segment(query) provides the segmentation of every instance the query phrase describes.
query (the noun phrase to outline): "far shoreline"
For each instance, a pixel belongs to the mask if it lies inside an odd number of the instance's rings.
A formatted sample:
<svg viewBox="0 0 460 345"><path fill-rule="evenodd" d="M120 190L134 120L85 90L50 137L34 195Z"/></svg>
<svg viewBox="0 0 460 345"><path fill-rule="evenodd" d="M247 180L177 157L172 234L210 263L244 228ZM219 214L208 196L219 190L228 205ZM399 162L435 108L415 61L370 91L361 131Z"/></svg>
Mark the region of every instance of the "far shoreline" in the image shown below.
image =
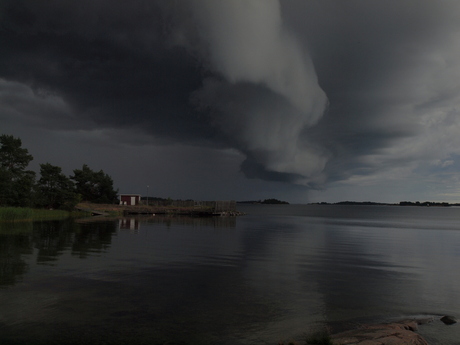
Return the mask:
<svg viewBox="0 0 460 345"><path fill-rule="evenodd" d="M428 207L443 207L460 206L460 203L437 202L427 201L423 202L415 201L417 202L407 201L402 201L395 203L387 203L366 201L362 202L352 201L342 201L334 203L325 202L321 202L309 203L308 205L335 205L358 206L405 206Z"/></svg>

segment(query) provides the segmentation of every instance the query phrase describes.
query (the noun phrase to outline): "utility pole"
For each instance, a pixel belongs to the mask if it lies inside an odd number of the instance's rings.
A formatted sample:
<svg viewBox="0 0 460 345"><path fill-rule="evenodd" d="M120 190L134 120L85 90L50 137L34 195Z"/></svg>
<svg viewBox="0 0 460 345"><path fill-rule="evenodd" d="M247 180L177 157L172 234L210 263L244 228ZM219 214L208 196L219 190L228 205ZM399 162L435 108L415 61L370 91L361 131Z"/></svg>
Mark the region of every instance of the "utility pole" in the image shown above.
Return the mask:
<svg viewBox="0 0 460 345"><path fill-rule="evenodd" d="M147 185L147 207L149 204L149 185Z"/></svg>

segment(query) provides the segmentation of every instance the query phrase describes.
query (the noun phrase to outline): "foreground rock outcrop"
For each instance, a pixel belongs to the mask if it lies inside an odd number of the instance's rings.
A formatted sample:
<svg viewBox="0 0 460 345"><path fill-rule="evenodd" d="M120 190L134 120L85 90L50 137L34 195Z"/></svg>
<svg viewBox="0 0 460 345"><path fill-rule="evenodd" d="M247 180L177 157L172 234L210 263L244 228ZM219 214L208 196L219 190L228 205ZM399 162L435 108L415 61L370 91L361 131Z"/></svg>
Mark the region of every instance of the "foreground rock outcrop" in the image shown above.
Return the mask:
<svg viewBox="0 0 460 345"><path fill-rule="evenodd" d="M404 344L411 345L429 345L423 337L416 333L419 324L425 323L431 321L431 319L424 319L422 320L406 320L394 323L370 325L363 326L358 329L348 331L332 335L331 337L334 344L339 345L400 345Z"/></svg>

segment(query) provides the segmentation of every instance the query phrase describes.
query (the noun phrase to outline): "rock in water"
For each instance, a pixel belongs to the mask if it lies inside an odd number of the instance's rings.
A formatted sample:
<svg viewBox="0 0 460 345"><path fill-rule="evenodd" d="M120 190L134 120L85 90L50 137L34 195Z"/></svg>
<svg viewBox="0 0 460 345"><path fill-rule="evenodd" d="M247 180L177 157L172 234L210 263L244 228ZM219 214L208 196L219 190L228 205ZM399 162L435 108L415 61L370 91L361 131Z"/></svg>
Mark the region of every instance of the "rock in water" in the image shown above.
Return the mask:
<svg viewBox="0 0 460 345"><path fill-rule="evenodd" d="M457 323L457 321L455 317L446 315L446 316L441 317L441 319L440 319L444 324L449 325Z"/></svg>

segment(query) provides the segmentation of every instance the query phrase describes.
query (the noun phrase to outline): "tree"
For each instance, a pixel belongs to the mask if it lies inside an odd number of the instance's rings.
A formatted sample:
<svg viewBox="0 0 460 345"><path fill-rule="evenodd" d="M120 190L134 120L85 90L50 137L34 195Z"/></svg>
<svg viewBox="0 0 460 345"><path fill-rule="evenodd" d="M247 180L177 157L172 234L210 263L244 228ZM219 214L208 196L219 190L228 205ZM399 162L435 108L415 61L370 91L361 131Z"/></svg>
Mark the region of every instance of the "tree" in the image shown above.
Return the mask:
<svg viewBox="0 0 460 345"><path fill-rule="evenodd" d="M115 203L117 199L118 190L114 190L113 185L113 180L109 175L105 174L103 170L96 172L92 170L85 164L84 164L81 170L77 169L74 170L74 175L69 177L76 182L75 183L77 193L81 195L82 200L97 203Z"/></svg>
<svg viewBox="0 0 460 345"><path fill-rule="evenodd" d="M37 198L37 203L41 206L49 208L73 209L79 200L78 195L75 190L75 185L69 178L62 173L62 168L47 163L45 164L40 164L40 173L41 177L37 184L38 197Z"/></svg>
<svg viewBox="0 0 460 345"><path fill-rule="evenodd" d="M30 206L32 199L31 195L33 186L35 182L35 173L29 170L25 170L29 163L34 158L29 154L27 149L23 148L21 139L8 135L0 135L0 205L9 206Z"/></svg>

